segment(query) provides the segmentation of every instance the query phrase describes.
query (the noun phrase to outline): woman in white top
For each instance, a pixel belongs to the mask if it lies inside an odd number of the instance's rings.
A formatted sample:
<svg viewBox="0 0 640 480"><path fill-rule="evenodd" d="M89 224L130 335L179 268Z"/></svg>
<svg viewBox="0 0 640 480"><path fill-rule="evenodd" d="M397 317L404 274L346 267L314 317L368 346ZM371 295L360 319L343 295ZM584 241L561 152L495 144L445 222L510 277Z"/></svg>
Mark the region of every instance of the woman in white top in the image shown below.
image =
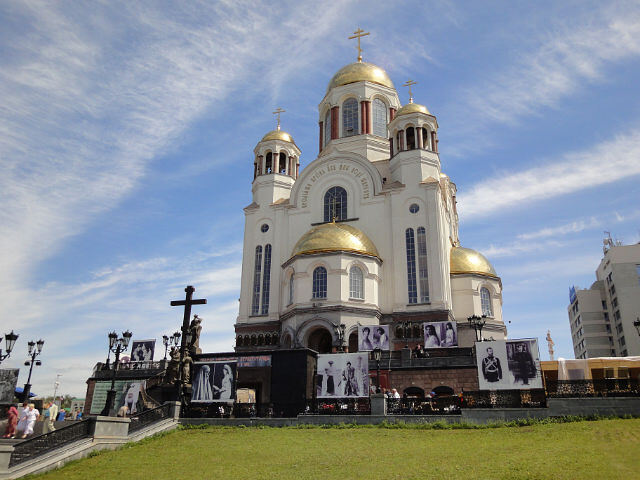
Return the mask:
<svg viewBox="0 0 640 480"><path fill-rule="evenodd" d="M33 434L33 430L34 426L36 420L40 414L38 410L36 409L34 404L29 404L27 409L23 410L23 419L25 420L23 424L25 428L24 429L23 434L21 438L26 438L27 435Z"/></svg>

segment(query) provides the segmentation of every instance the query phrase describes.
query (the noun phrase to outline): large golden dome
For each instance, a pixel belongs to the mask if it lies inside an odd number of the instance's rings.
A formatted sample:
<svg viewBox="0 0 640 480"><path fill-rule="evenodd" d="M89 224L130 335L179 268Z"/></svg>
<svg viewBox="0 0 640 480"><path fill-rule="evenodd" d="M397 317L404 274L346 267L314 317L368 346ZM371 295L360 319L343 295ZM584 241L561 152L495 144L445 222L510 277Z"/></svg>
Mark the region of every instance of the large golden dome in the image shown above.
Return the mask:
<svg viewBox="0 0 640 480"><path fill-rule="evenodd" d="M370 256L379 257L378 251L372 241L360 230L344 223L338 223L332 222L319 225L312 228L299 239L293 250L292 256L328 252L337 252L341 251L357 253Z"/></svg>
<svg viewBox="0 0 640 480"><path fill-rule="evenodd" d="M362 81L367 81L385 86L391 88L395 88L387 73L381 68L373 64L362 62L354 62L343 67L333 76L327 88L327 93L332 89L336 87Z"/></svg>
<svg viewBox="0 0 640 480"><path fill-rule="evenodd" d="M409 114L416 113L423 113L429 115L431 114L424 105L418 104L411 102L401 107L396 113L396 117Z"/></svg>
<svg viewBox="0 0 640 480"><path fill-rule="evenodd" d="M450 264L450 274L479 274L493 277L497 277L497 274L487 258L478 252L472 249L460 247L451 247Z"/></svg>
<svg viewBox="0 0 640 480"><path fill-rule="evenodd" d="M274 140L279 140L289 142L295 144L295 143L291 135L281 130L274 130L266 134L265 134L261 141Z"/></svg>

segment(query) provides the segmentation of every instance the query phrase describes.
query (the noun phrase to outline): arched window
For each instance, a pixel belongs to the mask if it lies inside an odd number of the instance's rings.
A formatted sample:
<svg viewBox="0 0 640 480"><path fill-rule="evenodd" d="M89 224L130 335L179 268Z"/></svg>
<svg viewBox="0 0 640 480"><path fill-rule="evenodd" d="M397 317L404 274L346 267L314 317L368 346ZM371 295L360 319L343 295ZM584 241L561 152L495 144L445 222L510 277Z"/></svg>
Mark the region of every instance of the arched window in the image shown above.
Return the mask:
<svg viewBox="0 0 640 480"><path fill-rule="evenodd" d="M269 307L270 285L270 278L271 256L271 245L268 243L265 247L264 256L264 265L263 282L262 305L261 313L264 315L268 314Z"/></svg>
<svg viewBox="0 0 640 480"><path fill-rule="evenodd" d="M408 127L406 130L407 150L412 150L416 148L416 146L415 129L412 127Z"/></svg>
<svg viewBox="0 0 640 480"><path fill-rule="evenodd" d="M429 302L429 288L428 279L427 256L426 231L424 227L419 227L417 230L418 263L418 274L420 293L420 302L425 303Z"/></svg>
<svg viewBox="0 0 640 480"><path fill-rule="evenodd" d="M324 125L324 144L325 146L330 142L331 138L331 111L329 108L325 116Z"/></svg>
<svg viewBox="0 0 640 480"><path fill-rule="evenodd" d="M279 156L279 162L278 173L285 174L286 174L286 170L287 166L286 167L287 161L287 157L286 153L280 151Z"/></svg>
<svg viewBox="0 0 640 480"><path fill-rule="evenodd" d="M236 341L236 346L242 346L243 342L243 338L242 335L238 335Z"/></svg>
<svg viewBox="0 0 640 480"><path fill-rule="evenodd" d="M347 220L347 193L344 188L337 186L329 189L326 193L324 199L324 222L331 222L335 217L335 220Z"/></svg>
<svg viewBox="0 0 640 480"><path fill-rule="evenodd" d="M387 137L387 109L385 104L381 99L375 98L372 103L372 112L373 134L382 137Z"/></svg>
<svg viewBox="0 0 640 480"><path fill-rule="evenodd" d="M292 273L289 278L289 290L288 292L289 296L288 303L289 305L293 303L294 301L294 274Z"/></svg>
<svg viewBox="0 0 640 480"><path fill-rule="evenodd" d="M424 128L421 128L423 139L423 148L427 150L430 150L429 145L429 133L427 129L423 127Z"/></svg>
<svg viewBox="0 0 640 480"><path fill-rule="evenodd" d="M480 291L482 311L482 314L492 318L493 315L491 301L491 296L489 291L486 287L482 287Z"/></svg>
<svg viewBox="0 0 640 480"><path fill-rule="evenodd" d="M257 246L255 250L254 276L252 306L251 315L258 315L260 310L259 311L260 303L260 288L262 256L262 246Z"/></svg>
<svg viewBox="0 0 640 480"><path fill-rule="evenodd" d="M358 134L358 104L357 100L353 98L349 98L343 103L342 108L343 130L343 137L351 136Z"/></svg>
<svg viewBox="0 0 640 480"><path fill-rule="evenodd" d="M364 299L363 290L363 273L361 269L355 265L350 268L349 275L350 292L349 297L351 298L360 299Z"/></svg>
<svg viewBox="0 0 640 480"><path fill-rule="evenodd" d="M416 269L415 248L414 230L412 228L408 228L405 233L406 235L406 247L407 265L408 287L408 294L409 304L413 304L417 303Z"/></svg>
<svg viewBox="0 0 640 480"><path fill-rule="evenodd" d="M327 270L323 267L317 267L313 272L313 291L312 298L317 298L319 299L326 298L327 294Z"/></svg>

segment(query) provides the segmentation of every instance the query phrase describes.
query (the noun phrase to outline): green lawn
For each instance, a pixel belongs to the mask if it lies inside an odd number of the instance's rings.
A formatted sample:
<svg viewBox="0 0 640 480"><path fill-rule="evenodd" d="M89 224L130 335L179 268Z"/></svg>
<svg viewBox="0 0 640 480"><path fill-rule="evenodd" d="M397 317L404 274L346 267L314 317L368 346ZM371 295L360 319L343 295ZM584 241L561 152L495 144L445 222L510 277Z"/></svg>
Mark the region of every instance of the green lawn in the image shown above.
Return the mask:
<svg viewBox="0 0 640 480"><path fill-rule="evenodd" d="M178 430L157 438L148 439L116 451L104 452L35 478L46 480L98 479L194 479L369 479L510 479L514 478L547 479L640 479L640 419L621 419L474 430L434 430L403 428L240 428L218 427Z"/></svg>

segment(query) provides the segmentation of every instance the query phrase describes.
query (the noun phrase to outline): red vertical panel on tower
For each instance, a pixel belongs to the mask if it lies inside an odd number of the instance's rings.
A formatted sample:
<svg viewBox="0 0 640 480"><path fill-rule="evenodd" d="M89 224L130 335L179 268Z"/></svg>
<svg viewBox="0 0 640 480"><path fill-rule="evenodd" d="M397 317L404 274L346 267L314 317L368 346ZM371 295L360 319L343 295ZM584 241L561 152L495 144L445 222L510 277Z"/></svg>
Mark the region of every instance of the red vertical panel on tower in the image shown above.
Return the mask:
<svg viewBox="0 0 640 480"><path fill-rule="evenodd" d="M361 126L360 133L365 135L366 131L366 103L367 102L364 101L360 102L360 128Z"/></svg>
<svg viewBox="0 0 640 480"><path fill-rule="evenodd" d="M340 107L336 106L331 108L331 139L335 139L339 138L339 108Z"/></svg>
<svg viewBox="0 0 640 480"><path fill-rule="evenodd" d="M366 119L366 128L365 133L370 134L371 134L372 130L371 106L371 101L366 101L365 103Z"/></svg>
<svg viewBox="0 0 640 480"><path fill-rule="evenodd" d="M390 122L394 120L396 113L396 109L394 108L390 108L389 111Z"/></svg>
<svg viewBox="0 0 640 480"><path fill-rule="evenodd" d="M321 120L319 123L319 152L322 152L323 144L323 123Z"/></svg>

